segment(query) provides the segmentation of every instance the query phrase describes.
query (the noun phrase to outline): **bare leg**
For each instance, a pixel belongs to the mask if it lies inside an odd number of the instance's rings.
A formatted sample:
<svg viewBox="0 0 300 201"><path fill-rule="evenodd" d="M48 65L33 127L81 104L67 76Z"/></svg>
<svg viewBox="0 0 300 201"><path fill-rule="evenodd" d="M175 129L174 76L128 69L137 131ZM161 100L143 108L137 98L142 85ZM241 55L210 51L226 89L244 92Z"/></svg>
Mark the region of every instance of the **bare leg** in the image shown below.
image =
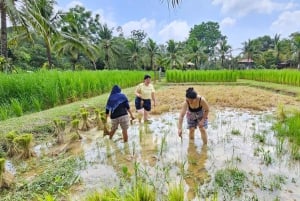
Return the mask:
<svg viewBox="0 0 300 201"><path fill-rule="evenodd" d="M189 137L192 141L194 138L195 128L190 128L189 131Z"/></svg>
<svg viewBox="0 0 300 201"><path fill-rule="evenodd" d="M139 123L141 122L142 117L144 113L144 109L141 109L137 111L138 114L137 115Z"/></svg>
<svg viewBox="0 0 300 201"><path fill-rule="evenodd" d="M128 140L128 136L127 129L122 129L123 139L124 142L127 142Z"/></svg>
<svg viewBox="0 0 300 201"><path fill-rule="evenodd" d="M207 133L205 128L201 127L199 127L200 133L201 133L201 137L203 142L203 145L207 145Z"/></svg>
<svg viewBox="0 0 300 201"><path fill-rule="evenodd" d="M115 134L116 130L111 130L109 133L109 139L112 139L113 135Z"/></svg>
<svg viewBox="0 0 300 201"><path fill-rule="evenodd" d="M148 110L147 112L144 108L144 122L148 121Z"/></svg>

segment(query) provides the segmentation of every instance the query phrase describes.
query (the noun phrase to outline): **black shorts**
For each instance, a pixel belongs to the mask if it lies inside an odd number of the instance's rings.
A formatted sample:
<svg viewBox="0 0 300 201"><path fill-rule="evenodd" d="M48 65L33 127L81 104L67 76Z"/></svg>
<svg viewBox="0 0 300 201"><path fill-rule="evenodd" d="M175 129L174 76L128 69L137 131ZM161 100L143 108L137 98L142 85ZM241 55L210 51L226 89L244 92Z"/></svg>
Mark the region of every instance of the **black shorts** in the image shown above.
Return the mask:
<svg viewBox="0 0 300 201"><path fill-rule="evenodd" d="M136 97L135 100L135 106L136 110L139 110L143 108L147 111L151 111L151 99L142 99L138 97Z"/></svg>

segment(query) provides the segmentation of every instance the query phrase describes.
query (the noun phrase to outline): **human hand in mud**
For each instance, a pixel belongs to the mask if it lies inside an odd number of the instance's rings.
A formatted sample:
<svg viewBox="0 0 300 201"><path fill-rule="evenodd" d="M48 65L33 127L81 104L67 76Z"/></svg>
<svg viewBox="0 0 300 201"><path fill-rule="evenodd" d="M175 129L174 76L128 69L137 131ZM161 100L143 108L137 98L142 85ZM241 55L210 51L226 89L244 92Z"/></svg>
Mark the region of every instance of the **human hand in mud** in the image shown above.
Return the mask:
<svg viewBox="0 0 300 201"><path fill-rule="evenodd" d="M178 135L181 139L182 137L182 129L178 129Z"/></svg>

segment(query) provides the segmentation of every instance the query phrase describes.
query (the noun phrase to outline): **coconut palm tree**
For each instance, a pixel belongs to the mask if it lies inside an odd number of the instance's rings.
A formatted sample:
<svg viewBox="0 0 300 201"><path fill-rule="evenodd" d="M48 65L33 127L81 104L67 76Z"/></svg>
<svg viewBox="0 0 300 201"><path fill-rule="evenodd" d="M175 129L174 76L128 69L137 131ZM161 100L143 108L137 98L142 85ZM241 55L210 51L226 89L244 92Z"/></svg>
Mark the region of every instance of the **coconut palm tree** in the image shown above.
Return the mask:
<svg viewBox="0 0 300 201"><path fill-rule="evenodd" d="M129 50L128 59L131 63L132 64L131 66L132 68L136 68L137 67L137 63L140 56L141 46L140 48L140 43L136 40L131 38L127 41L126 46L128 49Z"/></svg>
<svg viewBox="0 0 300 201"><path fill-rule="evenodd" d="M113 30L108 27L107 24L102 25L104 26L100 26L100 28L98 32L99 38L100 36L100 48L104 50L104 56L105 68L110 70L111 66L110 62L112 58L112 55L119 55L120 50L119 52L118 46L116 43L116 39L115 41L112 34L113 32Z"/></svg>
<svg viewBox="0 0 300 201"><path fill-rule="evenodd" d="M220 55L221 59L221 66L224 67L224 60L226 59L226 55L230 52L231 46L227 44L227 42L226 37L223 37L219 42L219 47L217 49Z"/></svg>
<svg viewBox="0 0 300 201"><path fill-rule="evenodd" d="M42 37L45 44L46 49L46 53L48 61L49 68L51 69L53 65L51 52L52 50L52 40L54 39L51 37L58 33L54 24L54 18L53 7L56 1L52 0L27 0L24 5L22 10L23 12L24 18L27 18L26 22L27 26L32 28L32 29L31 33L33 30L35 32L30 34L37 34L41 36Z"/></svg>
<svg viewBox="0 0 300 201"><path fill-rule="evenodd" d="M159 52L159 48L155 42L150 38L149 38L146 43L146 49L149 55L150 59L150 64L151 68L154 72L154 82L156 79L156 69L154 63L155 59L155 55L156 56L160 54Z"/></svg>
<svg viewBox="0 0 300 201"><path fill-rule="evenodd" d="M280 63L280 53L282 49L281 41L280 38L280 34L275 34L274 39L274 49L276 53L276 64Z"/></svg>
<svg viewBox="0 0 300 201"><path fill-rule="evenodd" d="M8 17L14 26L15 26L18 24L20 24L25 25L25 21L20 14L20 12L17 8L15 4L15 0L0 0L0 4L1 22L1 34L0 38L1 48L0 54L5 58L9 57L8 56L7 45L7 19ZM23 1L19 1L19 5L22 5L23 2L25 2L25 0Z"/></svg>
<svg viewBox="0 0 300 201"><path fill-rule="evenodd" d="M183 64L183 58L180 54L179 52L181 49L178 43L177 43L173 40L169 40L167 43L167 57L165 58L166 62L166 63L169 67L173 69L174 68L177 66L182 66Z"/></svg>

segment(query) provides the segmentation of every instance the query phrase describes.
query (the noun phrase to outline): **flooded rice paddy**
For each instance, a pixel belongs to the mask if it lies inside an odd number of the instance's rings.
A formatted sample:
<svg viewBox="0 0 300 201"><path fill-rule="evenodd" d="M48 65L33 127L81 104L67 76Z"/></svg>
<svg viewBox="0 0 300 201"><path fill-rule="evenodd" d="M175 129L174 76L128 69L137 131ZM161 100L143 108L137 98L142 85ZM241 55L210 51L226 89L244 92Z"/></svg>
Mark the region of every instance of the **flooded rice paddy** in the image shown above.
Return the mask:
<svg viewBox="0 0 300 201"><path fill-rule="evenodd" d="M300 200L300 163L291 159L291 149L287 139L277 139L272 129L274 112L253 112L230 108L214 110L209 120L208 133L208 146L203 146L199 130L195 134L195 140L189 140L187 128L184 132L182 140L177 134L177 121L178 113L168 113L158 116L152 116L152 122L148 124L133 122L128 131L129 135L129 143L123 143L121 129L117 131L112 140L95 129L84 133L81 145L86 163L86 168L80 172L82 183L72 189L71 200L82 200L89 192L98 191L109 188L126 188L127 182L124 178L132 178L137 174L154 187L158 195L157 200L163 200L162 195L166 195L169 187L183 183L186 200L204 200L212 196L212 192L218 192L215 196L222 200ZM218 171L226 168L238 170L244 172L246 176L246 182L239 186L240 192L232 195L234 184L221 186L216 184L215 176Z"/></svg>

